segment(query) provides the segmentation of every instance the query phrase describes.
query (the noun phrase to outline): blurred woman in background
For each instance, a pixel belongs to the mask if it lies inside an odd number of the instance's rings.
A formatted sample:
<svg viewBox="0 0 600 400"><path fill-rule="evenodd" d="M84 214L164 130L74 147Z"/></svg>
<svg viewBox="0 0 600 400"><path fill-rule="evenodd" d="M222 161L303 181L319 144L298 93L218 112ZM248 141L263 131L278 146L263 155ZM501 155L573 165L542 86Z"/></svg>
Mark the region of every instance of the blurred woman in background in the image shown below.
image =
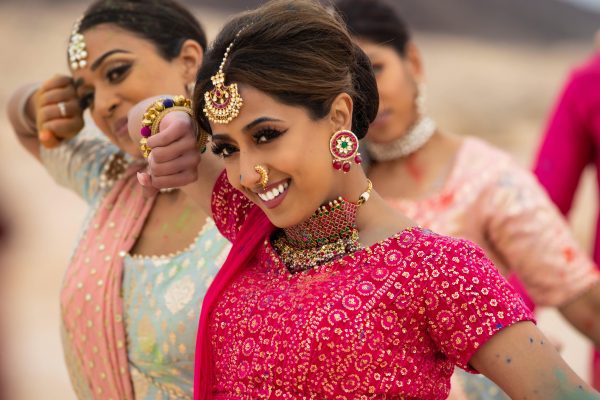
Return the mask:
<svg viewBox="0 0 600 400"><path fill-rule="evenodd" d="M128 138L127 113L132 106L145 98L166 93L189 96L206 47L206 36L198 22L186 8L171 0L100 0L90 6L73 28L68 49L71 76L54 76L42 84L24 87L11 98L9 115L18 138L26 149L45 166L57 183L72 189L90 205L90 211L66 274L61 295L63 343L69 373L79 399L128 399L191 398L196 325L203 297L229 248L228 242L220 236L213 222L183 190L166 190L146 198L137 183L136 172L145 166L137 141ZM83 118L86 108L92 119Z"/></svg>
<svg viewBox="0 0 600 400"><path fill-rule="evenodd" d="M600 182L600 111L600 30L596 36L597 50L585 62L572 71L563 88L548 122L537 157L534 170L540 182L563 214L569 214L582 173L587 166L594 165L597 173L597 182ZM600 388L600 352L595 351L593 358L592 373L592 383L596 388ZM597 218L593 259L599 266L600 262L600 220ZM589 318L589 329L597 329L600 324L597 320Z"/></svg>
<svg viewBox="0 0 600 400"><path fill-rule="evenodd" d="M439 128L424 111L424 65L419 51L406 25L394 7L382 0L339 0L334 3L357 42L370 58L377 77L380 100L379 113L370 127L365 143L369 160L368 175L379 192L388 203L423 226L447 235L469 239L481 246L505 277L512 277L511 281L533 305L556 307L571 324L600 346L600 298L599 275L594 264L585 254L577 243L564 220L531 174L516 164L508 155L476 138L451 134ZM499 389L482 378L461 372L459 376L467 397L473 399L504 397ZM592 329L589 324L590 319L596 323Z"/></svg>

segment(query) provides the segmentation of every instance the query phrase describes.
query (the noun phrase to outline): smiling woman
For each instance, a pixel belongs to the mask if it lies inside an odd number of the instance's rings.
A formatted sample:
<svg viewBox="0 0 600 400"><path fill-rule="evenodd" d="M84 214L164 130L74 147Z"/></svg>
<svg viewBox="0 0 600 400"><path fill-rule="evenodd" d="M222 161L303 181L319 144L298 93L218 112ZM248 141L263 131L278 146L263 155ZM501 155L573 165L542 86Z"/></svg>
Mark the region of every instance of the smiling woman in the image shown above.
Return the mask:
<svg viewBox="0 0 600 400"><path fill-rule="evenodd" d="M365 135L378 110L377 83L367 56L353 41L340 18L322 7L316 0L278 0L235 18L224 27L206 56L195 87L195 121L213 137L213 152L224 160L225 172L219 175L205 172L218 163L214 156L203 154L196 198L211 212L219 229L234 246L205 296L200 319L196 354L195 399L256 399L261 398L328 399L387 398L446 399L454 366L486 374L514 398L543 399L596 399L600 398L572 372L531 321L530 311L481 250L471 242L446 237L415 226L412 221L390 208L357 165L360 161L358 139ZM166 116L161 131L147 140L152 149L148 172L138 178L147 189L171 186L177 182L164 172L179 165L181 158L198 150L180 142L194 136L194 124L187 113L173 112ZM150 99L132 108L130 134L139 131L141 116Z"/></svg>
<svg viewBox="0 0 600 400"><path fill-rule="evenodd" d="M90 206L90 212L66 274L61 295L63 342L68 369L77 395L82 399L104 398L125 399L191 398L195 322L203 296L229 248L227 241L219 235L214 223L183 190L167 190L145 198L134 177L145 165L138 147L139 137L129 138L127 112L142 99L164 93L184 94L189 97L207 43L201 26L185 8L170 0L100 0L92 5L75 25L71 34L67 54L72 76L54 76L38 87L26 87L14 94L9 111L11 121L20 141L48 170L57 181L78 193ZM182 165L195 166L198 154L182 160ZM89 110L90 120L83 117L83 110ZM176 178L179 169L169 173Z"/></svg>

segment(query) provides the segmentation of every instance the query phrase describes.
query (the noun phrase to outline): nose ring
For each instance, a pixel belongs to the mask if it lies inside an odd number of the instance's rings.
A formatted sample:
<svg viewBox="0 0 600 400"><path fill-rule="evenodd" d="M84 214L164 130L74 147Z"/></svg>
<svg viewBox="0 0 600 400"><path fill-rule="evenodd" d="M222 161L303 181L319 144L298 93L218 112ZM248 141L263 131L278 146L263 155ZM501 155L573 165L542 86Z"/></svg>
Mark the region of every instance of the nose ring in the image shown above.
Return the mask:
<svg viewBox="0 0 600 400"><path fill-rule="evenodd" d="M265 189L267 185L269 180L268 171L264 166L260 165L256 165L254 168L256 172L260 175L260 182L259 182L263 189L264 190Z"/></svg>

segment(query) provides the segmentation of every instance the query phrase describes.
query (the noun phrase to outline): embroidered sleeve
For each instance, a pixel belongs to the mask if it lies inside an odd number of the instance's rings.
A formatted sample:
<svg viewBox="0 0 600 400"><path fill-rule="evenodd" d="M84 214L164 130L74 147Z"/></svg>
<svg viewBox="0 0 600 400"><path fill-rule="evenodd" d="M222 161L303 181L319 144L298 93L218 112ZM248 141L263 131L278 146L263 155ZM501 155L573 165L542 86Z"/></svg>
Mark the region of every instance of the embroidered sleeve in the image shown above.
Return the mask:
<svg viewBox="0 0 600 400"><path fill-rule="evenodd" d="M106 185L101 183L101 176L109 161L121 154L119 149L107 140L91 121L87 121L84 130L71 139L52 149L46 149L42 147L40 152L42 161L48 172L57 183L74 191L89 204L93 203L104 190Z"/></svg>
<svg viewBox="0 0 600 400"><path fill-rule="evenodd" d="M211 206L214 220L217 227L223 236L232 242L235 241L237 235L248 213L254 205L245 195L236 189L230 184L225 170L224 170L217 180L214 187L212 195Z"/></svg>
<svg viewBox="0 0 600 400"><path fill-rule="evenodd" d="M470 370L469 361L478 349L500 330L517 322L534 319L520 297L500 274L492 263L475 244L465 240L458 240L436 235L437 239L429 240L424 243L423 254L427 254L430 261L426 266L425 288L423 293L424 303L424 310L430 336L445 355L455 364L464 369Z"/></svg>
<svg viewBox="0 0 600 400"><path fill-rule="evenodd" d="M482 202L486 217L486 232L498 253L506 260L506 265L517 275L536 304L547 306L560 306L572 300L600 281L600 274L591 260L577 242L563 217L531 173L512 163L500 173L496 182L486 191Z"/></svg>

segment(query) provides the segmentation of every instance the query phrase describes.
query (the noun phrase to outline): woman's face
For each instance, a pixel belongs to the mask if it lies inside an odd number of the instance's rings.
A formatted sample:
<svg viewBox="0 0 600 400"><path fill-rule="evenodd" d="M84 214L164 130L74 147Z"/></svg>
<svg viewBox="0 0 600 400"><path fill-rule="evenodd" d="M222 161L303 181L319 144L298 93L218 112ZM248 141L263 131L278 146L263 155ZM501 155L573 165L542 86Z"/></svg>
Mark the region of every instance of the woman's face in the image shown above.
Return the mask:
<svg viewBox="0 0 600 400"><path fill-rule="evenodd" d="M72 72L78 97L89 107L93 120L112 142L128 153L136 157L140 157L139 145L129 137L127 127L127 114L131 107L146 98L163 94L185 94L187 84L193 81L202 57L202 51L199 45L190 45L197 50L188 51L183 49L179 56L170 61L165 60L158 52L153 43L113 24L102 24L93 27L83 33L88 54L86 67ZM193 52L199 52L195 61Z"/></svg>
<svg viewBox="0 0 600 400"><path fill-rule="evenodd" d="M341 173L332 169L332 157L329 151L329 138L339 128L327 117L317 120L312 119L306 109L298 106L289 106L252 87L240 85L240 93L244 102L239 114L233 121L225 125L211 124L212 131L213 151L224 158L227 174L231 184L263 209L273 224L283 228L295 225L307 219L319 206L336 197L338 191L336 175ZM268 169L269 182L265 190L260 186L260 176L255 169L256 164Z"/></svg>
<svg viewBox="0 0 600 400"><path fill-rule="evenodd" d="M370 126L367 138L373 142L384 143L389 142L402 136L416 122L417 116L416 99L418 92L418 83L421 78L421 64L417 49L411 43L407 48L407 55L403 57L395 49L390 46L379 45L365 40L357 40L358 44L368 56L373 66L378 86L380 104L377 117Z"/></svg>

